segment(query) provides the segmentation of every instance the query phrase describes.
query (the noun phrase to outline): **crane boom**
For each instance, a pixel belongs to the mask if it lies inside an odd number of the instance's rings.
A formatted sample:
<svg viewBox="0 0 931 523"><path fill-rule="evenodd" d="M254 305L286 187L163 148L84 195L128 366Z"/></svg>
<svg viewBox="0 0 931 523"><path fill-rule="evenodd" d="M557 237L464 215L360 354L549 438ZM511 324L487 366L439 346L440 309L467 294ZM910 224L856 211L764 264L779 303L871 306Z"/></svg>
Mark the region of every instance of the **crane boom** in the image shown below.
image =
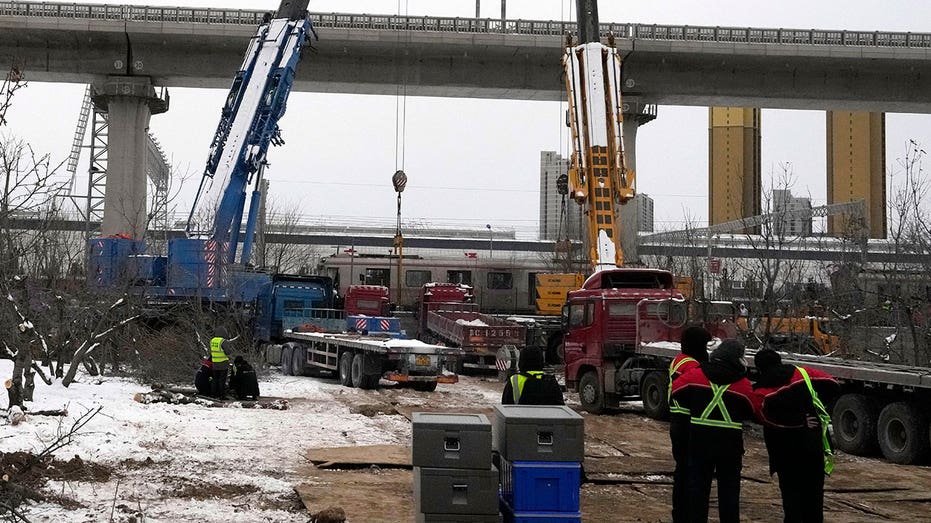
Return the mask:
<svg viewBox="0 0 931 523"><path fill-rule="evenodd" d="M569 123L571 128L573 148L569 177L572 198L583 206L588 220L591 264L594 272L623 265L623 253L620 242L621 225L618 221L618 207L633 198L635 193L635 172L626 168L622 146L621 77L621 60L615 48L601 44L598 29L596 0L577 0L580 45L573 46L568 42L563 60L569 103Z"/></svg>
<svg viewBox="0 0 931 523"><path fill-rule="evenodd" d="M283 0L274 18L266 17L251 40L242 64L234 78L212 142L205 170L188 221L186 232L191 235L196 212L205 195L216 184L222 189L213 219L211 239L219 245L226 245L226 261L232 263L235 259L248 186L254 185L243 242L242 263L247 263L250 256L260 194L260 179L269 146L283 143L277 123L284 113L303 46L313 29L306 11L308 0Z"/></svg>

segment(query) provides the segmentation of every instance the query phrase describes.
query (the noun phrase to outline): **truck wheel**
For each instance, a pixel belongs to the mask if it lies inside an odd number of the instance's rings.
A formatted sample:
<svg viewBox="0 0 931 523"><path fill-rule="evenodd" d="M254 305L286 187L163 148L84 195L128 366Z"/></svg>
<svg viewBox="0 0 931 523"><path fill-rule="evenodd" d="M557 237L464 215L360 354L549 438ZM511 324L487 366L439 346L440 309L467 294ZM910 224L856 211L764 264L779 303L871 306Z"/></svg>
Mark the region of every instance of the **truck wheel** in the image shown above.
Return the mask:
<svg viewBox="0 0 931 523"><path fill-rule="evenodd" d="M430 382L413 382L412 386L415 391L426 392L432 392L436 390L437 386L437 381L432 381Z"/></svg>
<svg viewBox="0 0 931 523"><path fill-rule="evenodd" d="M878 442L883 455L890 461L900 464L915 464L924 460L928 453L929 443L928 424L922 412L911 403L901 402L894 402L886 406L880 413L878 428Z"/></svg>
<svg viewBox="0 0 931 523"><path fill-rule="evenodd" d="M591 371L583 375L581 379L578 387L581 406L584 410L593 414L601 414L604 410L604 394L601 385L595 372Z"/></svg>
<svg viewBox="0 0 931 523"><path fill-rule="evenodd" d="M657 371L646 373L641 385L641 398L646 415L653 419L662 420L668 419L669 414L668 399L668 378L666 373Z"/></svg>
<svg viewBox="0 0 931 523"><path fill-rule="evenodd" d="M284 345L281 350L281 370L284 375L292 375L292 346L290 343Z"/></svg>
<svg viewBox="0 0 931 523"><path fill-rule="evenodd" d="M291 366L292 374L296 376L302 376L305 374L306 352L304 347L300 345L295 345L292 349L292 364Z"/></svg>
<svg viewBox="0 0 931 523"><path fill-rule="evenodd" d="M354 388L365 388L366 381L364 373L364 368L363 353L356 353L353 357L351 364L351 383Z"/></svg>
<svg viewBox="0 0 931 523"><path fill-rule="evenodd" d="M849 393L841 396L837 401L833 410L834 441L837 448L850 454L862 456L868 455L875 451L877 440L877 426L879 409L875 400L862 394Z"/></svg>
<svg viewBox="0 0 931 523"><path fill-rule="evenodd" d="M341 354L339 362L339 378L340 384L348 387L352 387L351 370L353 358L353 353L350 351L346 351Z"/></svg>

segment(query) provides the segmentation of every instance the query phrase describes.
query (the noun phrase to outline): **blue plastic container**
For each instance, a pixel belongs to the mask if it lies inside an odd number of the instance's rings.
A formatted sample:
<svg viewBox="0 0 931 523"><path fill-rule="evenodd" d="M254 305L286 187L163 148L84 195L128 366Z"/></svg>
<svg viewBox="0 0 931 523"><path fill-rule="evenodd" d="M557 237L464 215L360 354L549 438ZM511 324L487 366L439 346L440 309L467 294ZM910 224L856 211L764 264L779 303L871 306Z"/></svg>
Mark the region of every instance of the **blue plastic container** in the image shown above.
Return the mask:
<svg viewBox="0 0 931 523"><path fill-rule="evenodd" d="M501 498L518 513L529 512L539 512L578 513L580 509L580 464L576 462L552 462L520 461L510 462L501 459Z"/></svg>
<svg viewBox="0 0 931 523"><path fill-rule="evenodd" d="M577 511L573 512L551 512L529 511L516 511L506 502L503 499L500 504L500 508L504 523L581 523L582 519L581 512Z"/></svg>

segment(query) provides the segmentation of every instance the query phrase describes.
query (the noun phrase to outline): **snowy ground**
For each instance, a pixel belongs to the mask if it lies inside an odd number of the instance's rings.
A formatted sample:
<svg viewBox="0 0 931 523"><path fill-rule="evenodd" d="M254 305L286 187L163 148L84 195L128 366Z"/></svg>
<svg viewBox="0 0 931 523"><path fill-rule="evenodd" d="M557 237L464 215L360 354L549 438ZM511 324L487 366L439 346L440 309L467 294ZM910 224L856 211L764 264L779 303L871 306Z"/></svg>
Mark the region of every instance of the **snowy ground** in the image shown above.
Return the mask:
<svg viewBox="0 0 931 523"><path fill-rule="evenodd" d="M321 447L405 443L410 441L410 423L401 415L366 416L349 412L352 404L394 402L415 407L424 401L422 394L410 390L366 391L342 387L334 382L306 377L284 377L274 371L260 383L262 395L287 398L292 408L286 411L205 407L198 405L141 404L133 401L133 394L151 389L126 379L83 377L66 389L57 382L48 387L39 381L30 410L68 408L68 419L32 415L21 425L0 424L0 452L26 451L39 452L58 434L60 422L68 426L87 409L104 408L57 457L67 460L78 454L84 461L108 464L116 468L109 482L50 482L50 490L79 501L85 508L67 509L47 502L26 509L32 521L97 521L104 520L125 521L133 512L142 512L146 521L307 521L308 513L294 510L293 487L301 481L296 467L305 464L303 453L310 448ZM467 381L453 385L441 385L431 398L440 401L447 397L461 405L464 399L473 405L496 403L501 395L491 384ZM0 376L10 376L12 363L0 360Z"/></svg>

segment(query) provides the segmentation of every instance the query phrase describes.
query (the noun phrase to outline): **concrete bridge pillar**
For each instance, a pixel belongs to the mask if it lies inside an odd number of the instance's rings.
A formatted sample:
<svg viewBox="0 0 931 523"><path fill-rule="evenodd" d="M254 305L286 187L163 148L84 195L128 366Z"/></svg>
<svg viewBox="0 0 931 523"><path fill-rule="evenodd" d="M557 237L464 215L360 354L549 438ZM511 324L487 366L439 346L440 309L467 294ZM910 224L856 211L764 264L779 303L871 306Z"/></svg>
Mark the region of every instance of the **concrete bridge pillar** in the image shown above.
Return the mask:
<svg viewBox="0 0 931 523"><path fill-rule="evenodd" d="M151 115L166 112L169 104L167 91L158 92L152 85L149 77L131 76L112 76L93 85L93 102L98 109L108 114L108 160L104 206L104 214L101 226L101 236L122 235L139 239L144 236L147 222L146 177L147 132Z"/></svg>
<svg viewBox="0 0 931 523"><path fill-rule="evenodd" d="M826 116L827 144L827 204L842 203L860 199L865 201L868 212L866 227L870 238L886 238L885 118L883 113L836 111L829 111ZM841 237L848 231L843 216L828 217L828 234Z"/></svg>
<svg viewBox="0 0 931 523"><path fill-rule="evenodd" d="M712 107L709 111L709 224L713 225L761 214L761 135L760 131L761 115L760 108Z"/></svg>
<svg viewBox="0 0 931 523"><path fill-rule="evenodd" d="M625 160L625 167L636 172L636 138L639 127L657 118L657 110L656 105L625 99L622 105L622 134L622 144ZM638 200L635 199L620 207L619 216L621 227L621 243L624 253L624 263L627 264L639 261L638 250L639 212Z"/></svg>

